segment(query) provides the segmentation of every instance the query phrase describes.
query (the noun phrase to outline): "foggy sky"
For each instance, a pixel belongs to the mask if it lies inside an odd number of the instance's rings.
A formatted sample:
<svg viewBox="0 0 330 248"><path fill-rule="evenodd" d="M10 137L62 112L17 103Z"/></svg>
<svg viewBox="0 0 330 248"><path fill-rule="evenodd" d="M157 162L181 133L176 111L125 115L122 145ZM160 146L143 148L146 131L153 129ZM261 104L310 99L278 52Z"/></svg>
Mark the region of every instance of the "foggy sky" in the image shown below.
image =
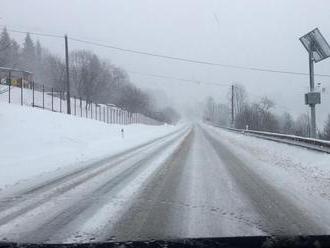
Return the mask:
<svg viewBox="0 0 330 248"><path fill-rule="evenodd" d="M0 24L21 30L62 34L66 33L70 36L93 40L122 47L168 55L227 64L304 72L308 73L308 60L307 53L298 38L318 26L326 39L330 40L330 1L326 0L171 0L24 0L0 0ZM276 112L287 111L294 115L307 112L309 108L304 105L303 94L308 91L309 77L248 71L179 62L121 52L74 42L70 42L70 49L88 49L128 71L161 74L206 82L223 83L239 83L245 86L252 101L266 94L277 103ZM153 90L164 90L168 97L161 97L178 107L191 109L210 95L219 101L226 102L228 87L188 83L173 80L152 78L134 74L130 74L131 81L140 87ZM317 106L318 121L321 126L330 110L330 78L316 78L316 83L320 83L328 90L322 96L322 106ZM62 56L64 47L63 40L33 36L34 39L39 38L43 46ZM316 64L315 73L330 74L330 59ZM11 34L15 38L22 40L23 35Z"/></svg>

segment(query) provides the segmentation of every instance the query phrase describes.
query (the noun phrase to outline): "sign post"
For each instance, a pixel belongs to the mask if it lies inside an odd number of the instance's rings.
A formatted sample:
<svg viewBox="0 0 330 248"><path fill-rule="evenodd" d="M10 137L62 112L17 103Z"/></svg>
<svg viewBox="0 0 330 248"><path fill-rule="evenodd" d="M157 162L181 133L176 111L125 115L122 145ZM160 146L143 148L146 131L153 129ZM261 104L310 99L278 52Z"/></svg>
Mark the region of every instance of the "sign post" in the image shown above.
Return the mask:
<svg viewBox="0 0 330 248"><path fill-rule="evenodd" d="M309 58L310 90L311 91L305 94L305 104L310 106L311 110L311 131L310 135L312 138L316 138L316 116L315 105L321 103L321 99L320 92L315 92L314 71L314 64L323 60L330 56L330 46L320 32L318 27L310 32L300 38L300 40L308 52Z"/></svg>

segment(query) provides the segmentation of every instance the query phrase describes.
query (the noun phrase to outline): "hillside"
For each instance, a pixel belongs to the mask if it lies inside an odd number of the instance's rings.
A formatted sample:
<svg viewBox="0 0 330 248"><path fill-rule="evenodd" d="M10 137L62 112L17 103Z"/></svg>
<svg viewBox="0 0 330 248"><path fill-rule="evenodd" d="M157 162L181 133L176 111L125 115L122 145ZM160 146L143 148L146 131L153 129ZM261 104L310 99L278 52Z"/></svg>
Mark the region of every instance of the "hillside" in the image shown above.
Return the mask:
<svg viewBox="0 0 330 248"><path fill-rule="evenodd" d="M2 156L0 156L0 189L6 185L16 183L21 180L30 178L46 172L52 172L60 168L69 167L82 166L123 151L173 131L177 128L169 125L157 126L148 126L140 124L123 125L113 124L108 124L96 121L34 108L0 102L0 109L1 137L0 148ZM121 129L124 128L124 137L121 136Z"/></svg>

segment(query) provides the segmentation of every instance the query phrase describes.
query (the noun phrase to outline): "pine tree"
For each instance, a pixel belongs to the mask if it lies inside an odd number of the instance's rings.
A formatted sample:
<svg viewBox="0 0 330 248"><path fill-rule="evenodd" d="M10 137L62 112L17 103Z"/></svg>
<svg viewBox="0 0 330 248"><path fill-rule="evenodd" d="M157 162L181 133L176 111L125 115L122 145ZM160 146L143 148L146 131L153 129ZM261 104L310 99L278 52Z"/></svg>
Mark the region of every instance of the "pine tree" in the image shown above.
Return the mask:
<svg viewBox="0 0 330 248"><path fill-rule="evenodd" d="M9 67L11 63L11 40L6 28L4 28L1 34L0 39L0 66Z"/></svg>
<svg viewBox="0 0 330 248"><path fill-rule="evenodd" d="M37 40L35 48L35 52L36 60L38 63L41 63L42 57L42 48L40 43L39 40Z"/></svg>
<svg viewBox="0 0 330 248"><path fill-rule="evenodd" d="M19 58L19 46L17 42L13 39L11 39L8 33L6 28L4 28L0 35L0 66L5 67L15 68L17 65Z"/></svg>
<svg viewBox="0 0 330 248"><path fill-rule="evenodd" d="M42 74L43 75L44 73L45 67L44 69L43 62L43 50L39 41L39 39L36 43L35 48L35 60L34 67L32 71L34 72L34 77L35 81L39 82L43 80Z"/></svg>
<svg viewBox="0 0 330 248"><path fill-rule="evenodd" d="M29 33L27 33L23 46L22 55L22 68L26 70L33 71L35 67L36 61L36 56L35 47L33 42L31 38Z"/></svg>

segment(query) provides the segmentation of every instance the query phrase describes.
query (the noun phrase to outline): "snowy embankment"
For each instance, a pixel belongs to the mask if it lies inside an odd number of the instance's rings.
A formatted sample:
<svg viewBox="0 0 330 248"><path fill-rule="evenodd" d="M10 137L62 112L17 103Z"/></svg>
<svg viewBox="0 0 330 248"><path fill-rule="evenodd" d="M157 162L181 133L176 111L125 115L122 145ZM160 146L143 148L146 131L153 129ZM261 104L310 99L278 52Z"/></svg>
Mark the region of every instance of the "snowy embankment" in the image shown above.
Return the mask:
<svg viewBox="0 0 330 248"><path fill-rule="evenodd" d="M330 223L330 155L326 153L311 150L291 145L284 144L245 135L206 125L203 125L222 142L253 171L275 188L279 192L287 197L298 206L318 219L318 223ZM325 228L330 231L330 225Z"/></svg>
<svg viewBox="0 0 330 248"><path fill-rule="evenodd" d="M23 180L54 172L59 169L69 168L85 165L126 150L175 131L181 127L168 125L158 126L148 126L139 124L125 125L111 125L96 121L63 114L45 111L17 105L10 105L6 103L0 103L0 115L1 137L0 148L1 152L0 161L0 189ZM121 131L122 127L124 130L124 137L122 137Z"/></svg>
<svg viewBox="0 0 330 248"><path fill-rule="evenodd" d="M42 90L40 85L35 87L35 90L27 88L22 88L14 86L10 87L10 92L7 85L0 85L0 102L23 105L29 106L55 112L67 113L67 103L63 92L53 91L48 87ZM137 123L153 125L158 125L162 123L140 113L131 113L112 104L108 105L102 104L97 104L94 102L87 103L84 99L77 97L71 96L71 114L80 117L98 120L103 122L121 124L125 123L128 124ZM59 97L62 92L62 98Z"/></svg>

